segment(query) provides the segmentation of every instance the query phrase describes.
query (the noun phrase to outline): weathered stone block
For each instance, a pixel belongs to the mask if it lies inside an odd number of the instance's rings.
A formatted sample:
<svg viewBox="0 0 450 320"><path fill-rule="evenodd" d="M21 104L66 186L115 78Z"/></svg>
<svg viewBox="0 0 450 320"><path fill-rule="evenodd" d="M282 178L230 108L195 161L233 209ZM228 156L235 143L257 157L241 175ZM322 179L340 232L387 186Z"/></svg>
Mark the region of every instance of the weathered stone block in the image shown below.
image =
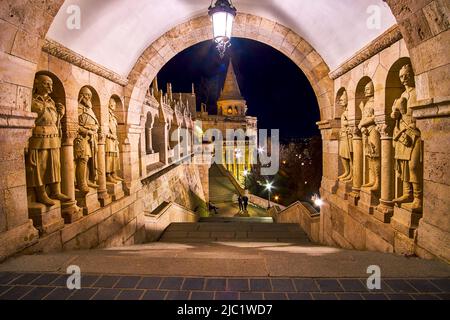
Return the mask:
<svg viewBox="0 0 450 320"><path fill-rule="evenodd" d="M64 220L61 215L61 206L59 200L55 206L49 207L39 203L31 203L28 205L29 215L33 222L36 229L38 229L41 236L47 235L59 230L64 227Z"/></svg>
<svg viewBox="0 0 450 320"><path fill-rule="evenodd" d="M113 201L117 201L121 199L125 196L122 185L122 182L113 183L109 183L108 181L107 186L108 194L111 196Z"/></svg>
<svg viewBox="0 0 450 320"><path fill-rule="evenodd" d="M87 194L81 193L83 192L76 191L76 199L78 204L82 209L83 207L83 214L86 216L93 213L101 207L101 205L98 199L97 189L90 188L90 192Z"/></svg>
<svg viewBox="0 0 450 320"><path fill-rule="evenodd" d="M394 243L394 252L397 254L401 255L410 256L414 255L415 251L415 247L414 240L400 232L396 232L395 234Z"/></svg>
<svg viewBox="0 0 450 320"><path fill-rule="evenodd" d="M366 249L369 250L373 251L382 252L393 253L394 251L393 243L390 243L386 241L378 235L370 230L366 228Z"/></svg>
<svg viewBox="0 0 450 320"><path fill-rule="evenodd" d="M365 227L351 217L351 216L347 215L345 221L344 232L344 236L347 241L356 249L360 250L364 250L366 247L366 232Z"/></svg>
<svg viewBox="0 0 450 320"><path fill-rule="evenodd" d="M8 257L37 242L39 237L38 231L33 226L32 220L28 220L27 222L21 225L0 234L0 261L2 261Z"/></svg>
<svg viewBox="0 0 450 320"><path fill-rule="evenodd" d="M92 249L97 247L99 243L97 226L94 227L79 235L75 238L71 240L63 245L64 250L73 250Z"/></svg>
<svg viewBox="0 0 450 320"><path fill-rule="evenodd" d="M422 214L412 213L411 211L398 207L394 207L394 216L392 217L391 224L394 229L406 236L413 239L415 229L417 229L419 221L422 217Z"/></svg>

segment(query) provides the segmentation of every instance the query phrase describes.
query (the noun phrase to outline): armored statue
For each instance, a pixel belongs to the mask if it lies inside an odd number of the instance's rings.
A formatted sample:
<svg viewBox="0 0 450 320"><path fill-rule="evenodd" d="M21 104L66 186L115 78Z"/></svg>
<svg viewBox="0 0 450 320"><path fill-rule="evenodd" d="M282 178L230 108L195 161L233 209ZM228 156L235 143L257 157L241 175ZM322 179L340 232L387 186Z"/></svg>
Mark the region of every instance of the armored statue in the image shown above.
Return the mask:
<svg viewBox="0 0 450 320"><path fill-rule="evenodd" d="M381 149L381 145L380 134L377 129L375 120L374 103L374 89L373 82L369 82L365 88L365 95L366 101L361 102L360 106L362 113L362 118L358 127L363 135L364 147L364 156L368 161L368 182L361 187L369 188L374 192L378 192L380 188L381 162L380 163Z"/></svg>
<svg viewBox="0 0 450 320"><path fill-rule="evenodd" d="M351 128L349 127L348 114L348 98L345 90L339 98L339 104L344 110L341 117L341 128L340 132L339 153L340 158L344 168L344 172L339 178L341 181L348 182L353 179L352 161L353 145L353 136Z"/></svg>
<svg viewBox="0 0 450 320"><path fill-rule="evenodd" d="M37 75L35 82L31 110L38 115L35 121L35 125L29 143L27 159L27 173L28 186L34 188L36 195L36 201L47 206L53 206L57 203L54 200L65 202L72 200L67 196L62 194L60 189L61 177L60 149L61 147L61 120L65 113L65 108L61 103L56 104L50 96L53 91L53 82L51 78L45 75Z"/></svg>
<svg viewBox="0 0 450 320"><path fill-rule="evenodd" d="M117 133L117 127L118 123L114 112L116 108L116 102L112 97L109 102L109 112L108 131L106 135L106 144L105 148L106 156L106 176L107 182L114 183L119 182L124 180L117 176L117 173L119 169L119 143Z"/></svg>
<svg viewBox="0 0 450 320"><path fill-rule="evenodd" d="M394 102L391 116L395 121L393 144L395 151L396 173L403 183L403 193L400 197L393 200L395 204L411 203L411 209L415 211L422 211L422 161L423 163L422 155L421 132L416 126L415 120L412 116L412 111L410 107L416 103L416 93L413 70L410 64L406 64L400 71L400 79L406 90L402 93L401 97Z"/></svg>
<svg viewBox="0 0 450 320"><path fill-rule="evenodd" d="M97 180L97 164L98 142L99 123L92 108L92 93L90 89L86 87L83 87L80 92L79 98L78 115L79 125L78 134L74 142L74 156L76 163L76 176L77 186L80 192L87 193L90 191L89 187L94 188L100 187L95 183Z"/></svg>

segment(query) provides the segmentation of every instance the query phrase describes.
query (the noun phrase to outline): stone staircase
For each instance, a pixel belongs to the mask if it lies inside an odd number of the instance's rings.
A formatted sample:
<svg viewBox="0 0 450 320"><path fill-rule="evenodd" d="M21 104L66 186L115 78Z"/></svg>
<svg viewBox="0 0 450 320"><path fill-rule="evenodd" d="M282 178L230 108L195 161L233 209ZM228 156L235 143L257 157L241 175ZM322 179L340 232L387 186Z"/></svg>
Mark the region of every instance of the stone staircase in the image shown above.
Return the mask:
<svg viewBox="0 0 450 320"><path fill-rule="evenodd" d="M272 218L263 218L257 217L255 218L207 218L195 223L172 223L165 231L160 238L160 242L190 243L201 242L277 242L301 244L309 244L310 240L304 231L300 228L298 224L274 224Z"/></svg>

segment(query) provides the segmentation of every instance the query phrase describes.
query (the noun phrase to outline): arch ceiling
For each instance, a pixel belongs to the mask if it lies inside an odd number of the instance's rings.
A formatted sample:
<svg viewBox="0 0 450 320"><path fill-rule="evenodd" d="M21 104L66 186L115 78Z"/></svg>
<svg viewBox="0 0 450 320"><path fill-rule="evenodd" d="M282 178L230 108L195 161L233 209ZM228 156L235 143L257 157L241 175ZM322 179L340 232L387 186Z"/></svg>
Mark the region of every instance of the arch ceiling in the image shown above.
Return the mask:
<svg viewBox="0 0 450 320"><path fill-rule="evenodd" d="M163 34L174 27L191 19L205 14L211 0L135 0L131 1L121 0L66 0L58 13L49 30L47 36L91 60L112 70L123 76L127 76L144 50ZM382 0L233 0L239 12L248 13L272 20L290 28L310 43L323 58L332 71L363 47L396 23L395 19L386 3ZM66 25L68 15L67 8L74 4L81 8L81 30L70 30ZM380 7L381 29L371 29L367 27L367 20L372 15L366 11L372 4Z"/></svg>

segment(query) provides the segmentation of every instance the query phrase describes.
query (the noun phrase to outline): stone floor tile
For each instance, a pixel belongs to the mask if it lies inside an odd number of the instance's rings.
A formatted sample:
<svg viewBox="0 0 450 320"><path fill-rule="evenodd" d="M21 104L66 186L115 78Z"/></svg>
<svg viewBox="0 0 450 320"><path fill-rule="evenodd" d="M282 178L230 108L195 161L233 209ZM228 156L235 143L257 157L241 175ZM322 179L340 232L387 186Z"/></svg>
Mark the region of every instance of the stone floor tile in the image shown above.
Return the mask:
<svg viewBox="0 0 450 320"><path fill-rule="evenodd" d="M35 287L27 286L13 286L11 289L5 292L0 296L0 300L18 300L24 296Z"/></svg>
<svg viewBox="0 0 450 320"><path fill-rule="evenodd" d="M119 295L121 291L120 289L116 289L102 288L93 296L92 300L113 300Z"/></svg>
<svg viewBox="0 0 450 320"><path fill-rule="evenodd" d="M446 293L450 293L450 278L448 279L433 279L429 281L435 286L438 287L441 291Z"/></svg>
<svg viewBox="0 0 450 320"><path fill-rule="evenodd" d="M166 294L167 296L168 291L154 290L147 290L142 297L141 301L142 300L155 300L160 301L165 300Z"/></svg>
<svg viewBox="0 0 450 320"><path fill-rule="evenodd" d="M201 278L186 278L182 286L182 290L189 290L187 291L196 290L203 290L205 283L205 279Z"/></svg>
<svg viewBox="0 0 450 320"><path fill-rule="evenodd" d="M250 279L250 290L253 292L270 292L272 291L272 287L271 282L269 279Z"/></svg>
<svg viewBox="0 0 450 320"><path fill-rule="evenodd" d="M405 280L401 279L387 279L385 281L390 288L395 292L402 293L417 293L417 290L415 289L408 283Z"/></svg>
<svg viewBox="0 0 450 320"><path fill-rule="evenodd" d="M214 291L225 291L226 289L226 279L218 278L209 278L211 279L206 279L206 281L205 290Z"/></svg>
<svg viewBox="0 0 450 320"><path fill-rule="evenodd" d="M423 293L429 293L431 292L436 293L440 293L441 289L433 284L433 283L425 279L408 279L407 282L413 286L418 292Z"/></svg>
<svg viewBox="0 0 450 320"><path fill-rule="evenodd" d="M74 290L73 294L67 299L69 300L89 300L96 294L99 289L87 288L83 288L79 290Z"/></svg>
<svg viewBox="0 0 450 320"><path fill-rule="evenodd" d="M227 290L229 291L233 291L246 292L250 290L249 285L249 280L247 279L228 279L227 282Z"/></svg>
<svg viewBox="0 0 450 320"><path fill-rule="evenodd" d="M320 292L320 290L316 282L312 279L294 279L293 281L297 291L300 292Z"/></svg>
<svg viewBox="0 0 450 320"><path fill-rule="evenodd" d="M92 286L96 288L114 288L114 287L118 282L120 279L120 277L116 276L109 276L103 275L95 282L94 282Z"/></svg>
<svg viewBox="0 0 450 320"><path fill-rule="evenodd" d="M146 290L122 290L116 298L116 300L140 300L143 295L144 295L145 291Z"/></svg>
<svg viewBox="0 0 450 320"><path fill-rule="evenodd" d="M11 272L1 272L0 275L0 285L6 285L8 284L20 276L22 275L17 273Z"/></svg>
<svg viewBox="0 0 450 320"><path fill-rule="evenodd" d="M388 300L388 298L386 294L382 293L362 293L363 298L366 300Z"/></svg>
<svg viewBox="0 0 450 320"><path fill-rule="evenodd" d="M296 293L288 293L287 295L289 300L312 300L312 297L310 293L304 292L300 292Z"/></svg>
<svg viewBox="0 0 450 320"><path fill-rule="evenodd" d="M119 279L119 281L115 284L114 288L130 289L134 289L140 281L141 279L141 277L137 276L124 276Z"/></svg>
<svg viewBox="0 0 450 320"><path fill-rule="evenodd" d="M363 298L361 294L357 293L350 293L346 292L344 293L338 293L336 294L339 300L363 300Z"/></svg>
<svg viewBox="0 0 450 320"><path fill-rule="evenodd" d="M237 301L239 298L239 293L237 292L223 292L219 291L215 293L215 300L233 300Z"/></svg>
<svg viewBox="0 0 450 320"><path fill-rule="evenodd" d="M62 301L60 300L65 300L75 292L66 288L56 288L43 299L46 300L57 300Z"/></svg>
<svg viewBox="0 0 450 320"><path fill-rule="evenodd" d="M340 279L339 282L345 292L367 292L368 290L367 286L364 284L358 279Z"/></svg>
<svg viewBox="0 0 450 320"><path fill-rule="evenodd" d="M169 291L165 299L166 300L189 300L190 296L190 291Z"/></svg>
<svg viewBox="0 0 450 320"><path fill-rule="evenodd" d="M431 294L422 293L420 294L411 294L414 300L440 300L440 299L437 295Z"/></svg>
<svg viewBox="0 0 450 320"><path fill-rule="evenodd" d="M391 300L413 300L412 296L408 294L402 293L386 293L387 297Z"/></svg>
<svg viewBox="0 0 450 320"><path fill-rule="evenodd" d="M256 301L263 300L263 293L251 292L240 292L240 300L252 301Z"/></svg>
<svg viewBox="0 0 450 320"><path fill-rule="evenodd" d="M62 275L56 274L42 274L42 275L34 280L31 284L36 286L39 285L47 286L49 285L61 276Z"/></svg>
<svg viewBox="0 0 450 320"><path fill-rule="evenodd" d="M138 289L157 289L159 286L161 282L162 278L160 277L143 277L137 286Z"/></svg>
<svg viewBox="0 0 450 320"><path fill-rule="evenodd" d="M311 293L313 300L338 300L336 294L332 293Z"/></svg>
<svg viewBox="0 0 450 320"><path fill-rule="evenodd" d="M10 284L15 285L28 285L30 284L39 277L42 275L38 273L26 273L28 274L23 274L19 277L12 281Z"/></svg>
<svg viewBox="0 0 450 320"><path fill-rule="evenodd" d="M55 287L36 287L33 289L20 299L23 300L42 300L55 289L57 288Z"/></svg>
<svg viewBox="0 0 450 320"><path fill-rule="evenodd" d="M264 299L267 300L287 300L288 298L286 293L278 292L271 292L267 293L264 293Z"/></svg>
<svg viewBox="0 0 450 320"><path fill-rule="evenodd" d="M344 290L336 279L317 279L316 282L317 282L319 287L322 292L340 292L344 291Z"/></svg>
<svg viewBox="0 0 450 320"><path fill-rule="evenodd" d="M294 285L291 279L271 279L271 281L272 287L274 292L295 292L296 290L294 287Z"/></svg>
<svg viewBox="0 0 450 320"><path fill-rule="evenodd" d="M192 291L191 295L190 300L198 300L209 301L214 300L214 292L196 291Z"/></svg>
<svg viewBox="0 0 450 320"><path fill-rule="evenodd" d="M184 280L184 278L178 277L166 277L168 278L163 278L161 283L160 285L160 289L167 290L180 290Z"/></svg>

